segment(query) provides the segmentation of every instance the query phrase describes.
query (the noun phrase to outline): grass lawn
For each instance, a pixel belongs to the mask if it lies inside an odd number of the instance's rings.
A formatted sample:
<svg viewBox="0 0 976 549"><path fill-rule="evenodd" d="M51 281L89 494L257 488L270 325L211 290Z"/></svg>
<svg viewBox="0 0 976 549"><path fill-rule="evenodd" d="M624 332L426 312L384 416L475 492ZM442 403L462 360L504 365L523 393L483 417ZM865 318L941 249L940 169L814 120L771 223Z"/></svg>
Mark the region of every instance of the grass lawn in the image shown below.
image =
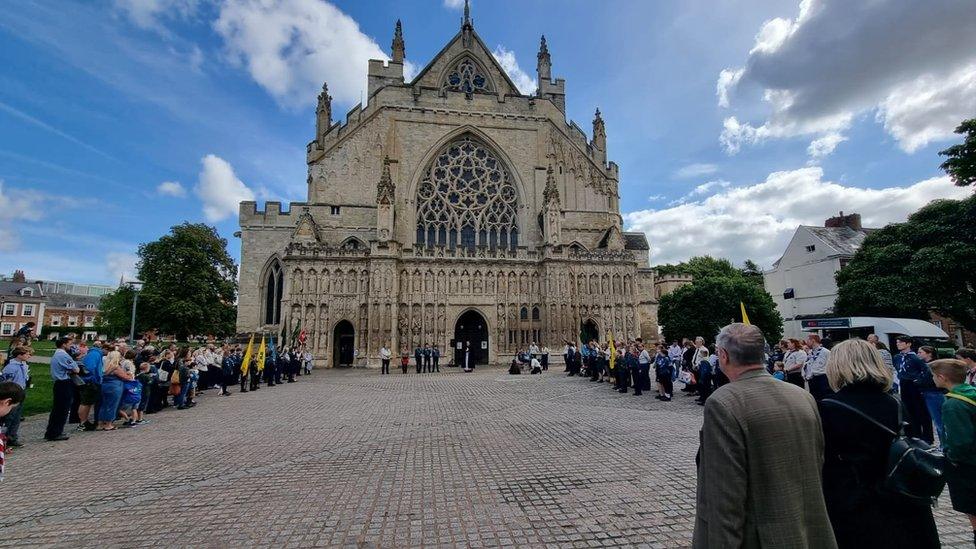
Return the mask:
<svg viewBox="0 0 976 549"><path fill-rule="evenodd" d="M43 340L39 340L32 343L31 346L35 352L35 356L48 357L54 356L53 355L55 348L53 341Z"/></svg>
<svg viewBox="0 0 976 549"><path fill-rule="evenodd" d="M23 416L28 416L36 414L49 413L53 400L53 382L50 375L50 371L48 365L33 363L30 365L31 381L33 387L28 389L24 405Z"/></svg>

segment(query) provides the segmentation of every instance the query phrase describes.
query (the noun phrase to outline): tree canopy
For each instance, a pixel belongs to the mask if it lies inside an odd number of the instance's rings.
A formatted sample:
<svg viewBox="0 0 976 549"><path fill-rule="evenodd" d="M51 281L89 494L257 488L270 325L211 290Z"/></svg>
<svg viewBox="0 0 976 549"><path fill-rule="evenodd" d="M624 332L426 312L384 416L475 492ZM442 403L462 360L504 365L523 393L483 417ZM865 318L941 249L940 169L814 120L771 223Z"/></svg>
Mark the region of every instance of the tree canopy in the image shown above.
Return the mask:
<svg viewBox="0 0 976 549"><path fill-rule="evenodd" d="M653 267L659 275L684 274L689 274L696 280L712 277L729 277L742 276L763 288L762 270L750 259L745 260L741 269L737 269L728 259L720 258L714 258L710 256L696 256L684 262L673 264L666 264Z"/></svg>
<svg viewBox="0 0 976 549"><path fill-rule="evenodd" d="M957 186L966 186L976 183L976 118L963 121L956 129L955 133L964 135L963 143L951 146L939 152L939 155L947 158L940 166L950 177Z"/></svg>
<svg viewBox="0 0 976 549"><path fill-rule="evenodd" d="M99 305L99 313L96 321L96 325L99 331L111 337L116 337L128 334L130 329L133 295L133 289L128 285L120 287L113 292L105 295L101 298ZM145 315L139 314L136 320L136 330L140 332L147 327Z"/></svg>
<svg viewBox="0 0 976 549"><path fill-rule="evenodd" d="M970 330L976 330L976 196L962 200L935 200L911 215L905 223L891 224L868 235L863 244L848 264L836 274L839 292L834 311L843 315L884 316L926 318L930 309L952 318Z"/></svg>
<svg viewBox="0 0 976 549"><path fill-rule="evenodd" d="M712 342L720 328L731 322L741 322L740 301L745 304L751 322L762 329L768 340L778 340L782 334L782 319L768 293L764 290L761 271L754 262L747 260L742 269L736 268L729 260L699 255L679 264L656 267L658 274L684 273L693 275L693 283L682 287L661 297L658 313L659 323L663 326L665 338L669 340L701 336Z"/></svg>
<svg viewBox="0 0 976 549"><path fill-rule="evenodd" d="M142 244L139 248L138 276L144 283L139 296L139 326L158 328L162 333L173 334L182 340L191 334L227 335L234 332L237 289L237 267L227 251L227 241L219 236L215 228L204 224L184 223L171 228L170 233L152 242Z"/></svg>

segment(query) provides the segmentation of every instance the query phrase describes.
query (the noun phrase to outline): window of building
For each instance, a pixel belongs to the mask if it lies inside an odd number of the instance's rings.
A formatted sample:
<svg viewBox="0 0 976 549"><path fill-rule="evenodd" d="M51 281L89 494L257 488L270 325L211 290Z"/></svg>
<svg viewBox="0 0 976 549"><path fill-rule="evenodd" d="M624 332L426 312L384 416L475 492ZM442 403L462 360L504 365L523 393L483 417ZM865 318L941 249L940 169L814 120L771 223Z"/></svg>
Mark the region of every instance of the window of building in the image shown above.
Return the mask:
<svg viewBox="0 0 976 549"><path fill-rule="evenodd" d="M21 296L28 296L33 297L34 295L34 289L32 288L22 288L19 292Z"/></svg>
<svg viewBox="0 0 976 549"><path fill-rule="evenodd" d="M533 307L532 312L532 321L536 321L540 320L540 309L537 307Z"/></svg>
<svg viewBox="0 0 976 549"><path fill-rule="evenodd" d="M56 315L51 317L51 326L61 326L62 318L62 316L58 315Z"/></svg>
<svg viewBox="0 0 976 549"><path fill-rule="evenodd" d="M93 310L96 308L94 304L86 304L86 306L85 308L89 310Z"/></svg>
<svg viewBox="0 0 976 549"><path fill-rule="evenodd" d="M528 310L525 306L520 309L520 319L523 320L527 320L528 318Z"/></svg>
<svg viewBox="0 0 976 549"><path fill-rule="evenodd" d="M35 313L34 304L24 304L22 307L22 316L34 316Z"/></svg>
<svg viewBox="0 0 976 549"><path fill-rule="evenodd" d="M95 316L85 316L84 319L84 325L89 327L93 325L94 317Z"/></svg>
<svg viewBox="0 0 976 549"><path fill-rule="evenodd" d="M331 215L340 215L340 206L332 206L331 205L330 210Z"/></svg>
<svg viewBox="0 0 976 549"><path fill-rule="evenodd" d="M417 245L431 247L446 244L450 249L459 246L470 249L481 246L514 249L518 244L518 228L517 224L518 194L512 177L495 152L472 136L463 136L445 146L426 169L417 190Z"/></svg>
<svg viewBox="0 0 976 549"><path fill-rule="evenodd" d="M443 85L443 90L459 91L467 94L471 94L475 92L491 92L491 84L479 64L472 59L466 57L457 63L454 67L446 76Z"/></svg>
<svg viewBox="0 0 976 549"><path fill-rule="evenodd" d="M5 336L9 336L13 335L14 331L14 323L5 322L0 325L0 335Z"/></svg>
<svg viewBox="0 0 976 549"><path fill-rule="evenodd" d="M10 303L6 303L8 304L4 304L3 314L6 316L12 316L16 315L16 304Z"/></svg>
<svg viewBox="0 0 976 549"><path fill-rule="evenodd" d="M68 316L68 326L71 327L77 326L78 321L78 317L76 316Z"/></svg>
<svg viewBox="0 0 976 549"><path fill-rule="evenodd" d="M281 303L283 295L283 273L280 262L276 258L268 267L266 275L264 279L265 283L264 294L265 299L264 304L264 313L263 318L264 324L279 324L281 316Z"/></svg>
<svg viewBox="0 0 976 549"><path fill-rule="evenodd" d="M807 245L805 248L808 253L811 253L815 251L816 250L816 246L814 245Z"/></svg>

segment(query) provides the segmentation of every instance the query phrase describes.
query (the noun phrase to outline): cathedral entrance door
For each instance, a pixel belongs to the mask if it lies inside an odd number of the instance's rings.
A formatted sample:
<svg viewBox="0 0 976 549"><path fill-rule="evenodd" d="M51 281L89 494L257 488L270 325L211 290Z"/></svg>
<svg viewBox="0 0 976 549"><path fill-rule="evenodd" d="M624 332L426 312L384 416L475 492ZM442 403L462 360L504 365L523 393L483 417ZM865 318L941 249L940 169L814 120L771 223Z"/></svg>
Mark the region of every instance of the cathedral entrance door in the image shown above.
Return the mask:
<svg viewBox="0 0 976 549"><path fill-rule="evenodd" d="M338 323L334 328L333 347L333 367L348 367L353 365L354 359L354 342L355 338L354 329L350 322L343 320Z"/></svg>
<svg viewBox="0 0 976 549"><path fill-rule="evenodd" d="M600 341L598 328L596 324L593 320L587 320L581 323L580 332L580 342L585 345L592 340Z"/></svg>
<svg viewBox="0 0 976 549"><path fill-rule="evenodd" d="M454 337L455 363L460 367L464 367L465 353L465 348L468 348L468 360L470 365L487 364L489 356L488 349L488 329L487 322L481 314L473 309L461 314L456 323ZM459 342L462 349L457 349Z"/></svg>

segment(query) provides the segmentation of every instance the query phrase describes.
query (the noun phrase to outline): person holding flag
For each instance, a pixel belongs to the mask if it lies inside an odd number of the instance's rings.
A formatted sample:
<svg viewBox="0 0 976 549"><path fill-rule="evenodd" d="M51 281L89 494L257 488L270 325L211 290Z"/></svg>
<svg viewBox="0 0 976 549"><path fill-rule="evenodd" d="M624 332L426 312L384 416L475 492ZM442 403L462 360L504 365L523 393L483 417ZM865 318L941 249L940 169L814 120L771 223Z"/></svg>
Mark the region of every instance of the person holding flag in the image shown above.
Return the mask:
<svg viewBox="0 0 976 549"><path fill-rule="evenodd" d="M616 363L617 353L613 336L612 331L608 331L608 340L607 359L608 367L607 376L612 388L616 385Z"/></svg>
<svg viewBox="0 0 976 549"><path fill-rule="evenodd" d="M254 334L252 333L245 351L241 364L240 387L240 392L244 393L248 392L247 383L249 373L251 369L251 364L253 353Z"/></svg>

